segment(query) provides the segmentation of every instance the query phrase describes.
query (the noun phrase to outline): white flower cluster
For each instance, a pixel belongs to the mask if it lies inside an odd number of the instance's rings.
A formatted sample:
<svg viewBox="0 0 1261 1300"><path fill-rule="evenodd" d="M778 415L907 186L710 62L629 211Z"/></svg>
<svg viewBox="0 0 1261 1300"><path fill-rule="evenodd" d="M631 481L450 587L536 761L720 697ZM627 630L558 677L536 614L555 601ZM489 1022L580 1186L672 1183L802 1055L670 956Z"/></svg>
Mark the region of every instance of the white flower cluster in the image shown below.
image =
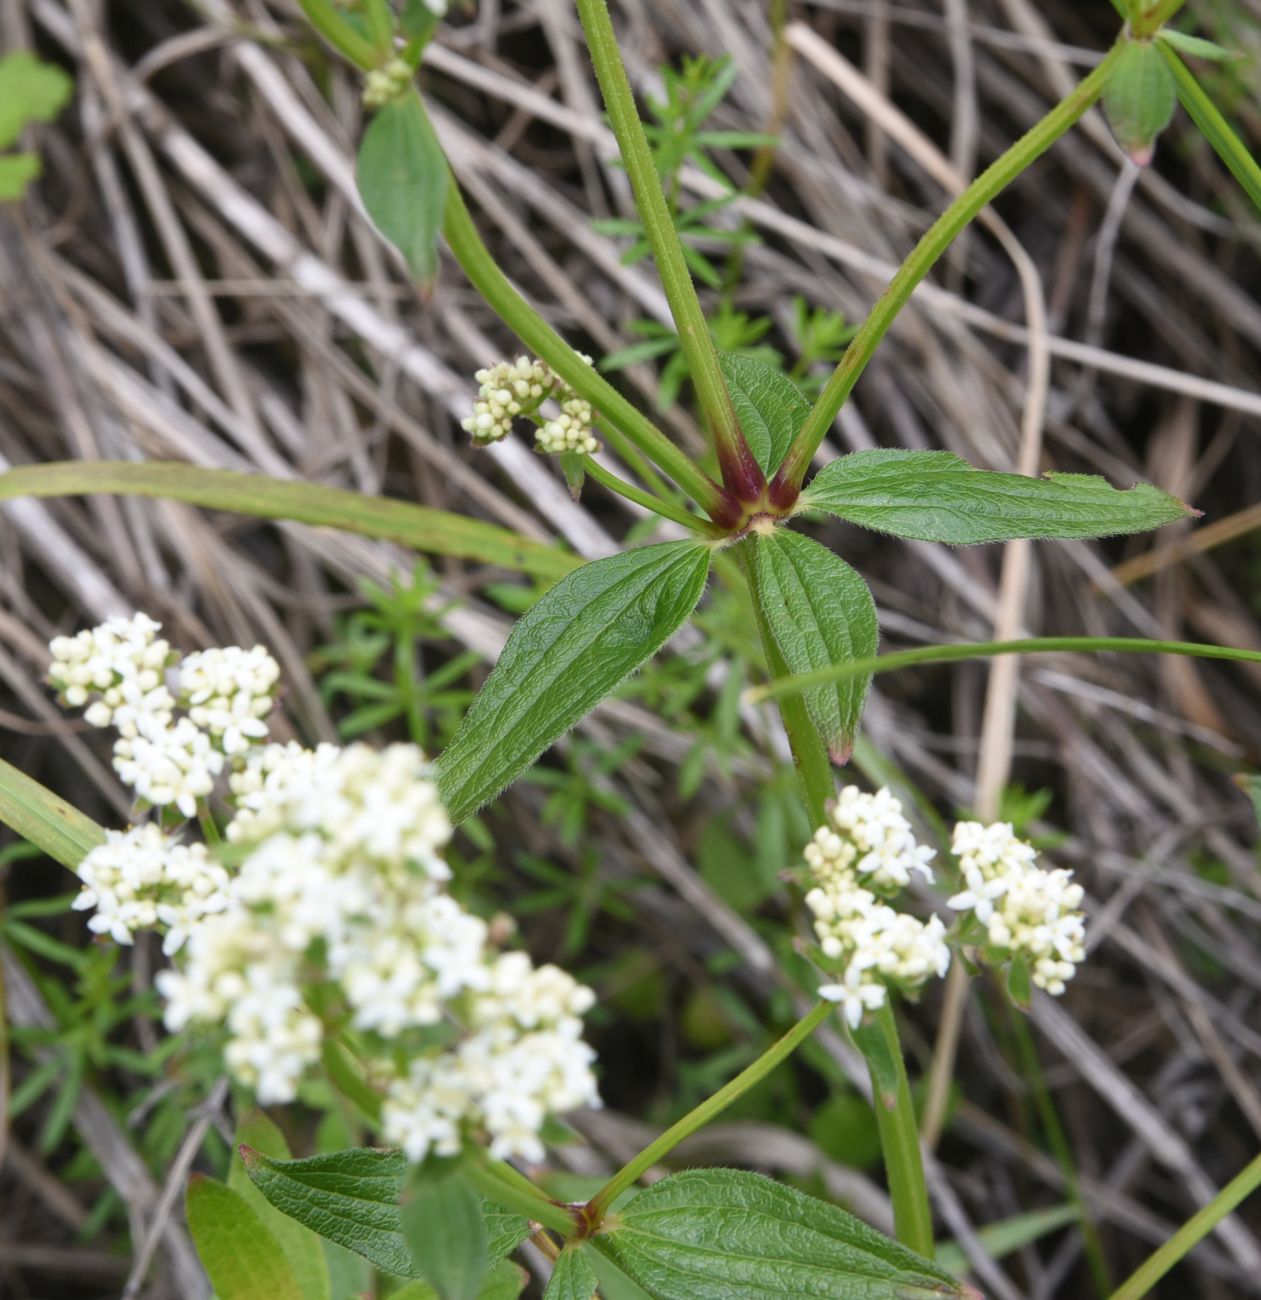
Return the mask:
<svg viewBox="0 0 1261 1300"><path fill-rule="evenodd" d="M113 764L121 779L149 804L159 807L175 806L185 818L196 816L198 800L208 796L228 763L267 735L266 717L271 710L280 669L266 649L231 647L197 652L182 659L157 635L161 625L140 612L130 618L115 618L73 637L57 637L50 644L48 678L69 707L85 707L85 720L95 726L117 729ZM176 695L168 686L168 671L176 683Z"/></svg>
<svg viewBox="0 0 1261 1300"><path fill-rule="evenodd" d="M1053 995L1061 995L1085 954L1084 916L1079 909L1085 893L1067 870L1039 868L1035 848L1017 838L1009 822L986 826L977 822L959 822L955 827L952 844L967 888L947 901L952 909L971 912L986 929L988 942L998 960L1019 956L1027 961L1033 983Z"/></svg>
<svg viewBox="0 0 1261 1300"><path fill-rule="evenodd" d="M176 963L156 978L170 1029L199 1025L223 1031L228 1069L266 1104L290 1101L322 1052L326 1034L352 1030L384 1092L383 1135L420 1161L430 1150L453 1154L467 1135L485 1135L496 1155L541 1159L541 1128L548 1115L599 1102L590 1047L582 1039L582 1018L594 996L555 966L535 967L525 953L501 951L488 926L445 890L452 873L442 854L452 830L423 754L415 747L261 745L280 670L262 648L206 650L177 663L157 624L140 614L53 643L50 678L67 699L120 728L114 763L125 780L153 805L173 805L189 819L224 771L234 813L223 834L233 851L221 860L204 843L183 843L153 823L113 833L81 863L82 890L75 907L94 909L89 928L129 944L139 928L166 930L164 949Z"/></svg>
<svg viewBox="0 0 1261 1300"><path fill-rule="evenodd" d="M206 918L227 908L229 878L226 869L199 843L183 844L164 834L159 826L152 823L122 832L108 830L106 842L90 851L77 870L84 887L72 905L77 909L96 908L87 925L95 933L107 933L119 944L131 944L134 930L165 927L164 953L173 954L182 946L191 930Z"/></svg>
<svg viewBox="0 0 1261 1300"><path fill-rule="evenodd" d="M410 85L415 75L415 71L408 62L400 58L394 58L381 67L369 70L365 75L362 102L367 109L379 109L397 99Z"/></svg>
<svg viewBox="0 0 1261 1300"><path fill-rule="evenodd" d="M479 384L479 395L472 414L462 421L462 427L470 433L475 444L482 445L501 440L510 434L514 418L521 415L533 415L548 398L554 398L559 406L559 414L540 419L535 436L536 450L547 455L574 452L593 454L600 446L593 433L594 412L590 403L580 397L541 360L521 357L477 371L475 377ZM584 361L591 365L591 357L583 356Z"/></svg>
<svg viewBox="0 0 1261 1300"><path fill-rule="evenodd" d="M883 1006L889 985L912 995L932 977L946 974L951 956L941 920L934 916L926 923L893 907L886 901L907 885L913 871L932 881L932 850L919 846L898 800L883 788L873 796L847 785L829 809L828 824L818 830L804 853L813 885L806 896L822 952L840 974L838 980L820 986L819 995L840 1004L850 1026L857 1028L866 1012Z"/></svg>

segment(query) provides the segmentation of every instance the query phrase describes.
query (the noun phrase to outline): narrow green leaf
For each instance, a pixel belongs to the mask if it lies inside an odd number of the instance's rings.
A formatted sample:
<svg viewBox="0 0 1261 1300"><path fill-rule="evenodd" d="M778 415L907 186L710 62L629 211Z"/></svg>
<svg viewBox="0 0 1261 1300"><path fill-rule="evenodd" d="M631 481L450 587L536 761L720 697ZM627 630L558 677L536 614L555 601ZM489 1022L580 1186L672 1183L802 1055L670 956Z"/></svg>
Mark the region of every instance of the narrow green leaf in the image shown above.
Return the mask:
<svg viewBox="0 0 1261 1300"><path fill-rule="evenodd" d="M719 360L739 422L750 448L764 473L769 477L778 469L795 435L810 414L810 403L792 381L780 370L758 359L732 352L721 352Z"/></svg>
<svg viewBox="0 0 1261 1300"><path fill-rule="evenodd" d="M1098 476L1054 472L1040 478L977 469L950 452L874 449L840 457L822 469L802 495L801 509L821 509L861 526L905 538L965 545L1023 538L1062 539L1098 537L1149 530L1198 514L1178 499L1146 483L1118 491Z"/></svg>
<svg viewBox="0 0 1261 1300"><path fill-rule="evenodd" d="M238 1123L234 1140L235 1150L229 1167L228 1187L247 1203L274 1238L287 1260L300 1289L303 1300L329 1300L331 1293L330 1274L319 1237L308 1228L279 1211L266 1200L250 1180L239 1153L242 1146L248 1146L278 1160L290 1160L291 1153L281 1132L262 1111L254 1110L245 1114Z"/></svg>
<svg viewBox="0 0 1261 1300"><path fill-rule="evenodd" d="M488 1239L480 1199L476 1193L455 1176L449 1175L432 1181L413 1182L402 1198L400 1216L402 1230L416 1268L444 1300L476 1300L488 1270Z"/></svg>
<svg viewBox="0 0 1261 1300"><path fill-rule="evenodd" d="M593 1239L595 1245L656 1300L924 1300L933 1297L979 1297L933 1262L925 1260L838 1208L754 1173L706 1168L671 1175L638 1194L618 1213L618 1227Z"/></svg>
<svg viewBox="0 0 1261 1300"><path fill-rule="evenodd" d="M1007 990L1015 1006L1022 1012L1029 1013L1032 1001L1032 988L1031 973L1027 960L1022 956L1016 956L1010 962L1007 974Z"/></svg>
<svg viewBox="0 0 1261 1300"><path fill-rule="evenodd" d="M989 1254L999 1259L1049 1234L1078 1221L1080 1216L1078 1208L1072 1205L1062 1205L1025 1213L979 1228L977 1236ZM963 1276L970 1270L971 1264L963 1250L952 1241L938 1244L935 1261L954 1275Z"/></svg>
<svg viewBox="0 0 1261 1300"><path fill-rule="evenodd" d="M1161 51L1176 83L1178 98L1199 129L1259 210L1261 210L1261 166L1226 120L1192 73L1167 43L1161 43Z"/></svg>
<svg viewBox="0 0 1261 1300"><path fill-rule="evenodd" d="M380 109L364 133L358 152L357 185L367 211L382 234L400 250L413 274L426 286L433 280L437 266L437 238L442 227L448 178L446 160L418 93L414 89Z"/></svg>
<svg viewBox="0 0 1261 1300"><path fill-rule="evenodd" d="M862 1054L868 1066L873 1085L873 1106L888 1112L894 1111L897 1105L902 1073L899 1062L893 1054L893 1049L880 1023L870 1016L851 1032L852 1038Z"/></svg>
<svg viewBox="0 0 1261 1300"><path fill-rule="evenodd" d="M395 1150L354 1149L293 1161L275 1160L247 1146L240 1151L251 1180L270 1204L326 1239L362 1255L383 1271L402 1277L424 1280L414 1262L402 1232L399 1198L410 1163L403 1152ZM510 1254L530 1233L526 1219L484 1206L489 1258L494 1263Z"/></svg>
<svg viewBox="0 0 1261 1300"><path fill-rule="evenodd" d="M74 871L90 850L105 841L105 831L84 814L8 763L0 759L0 821L62 865Z"/></svg>
<svg viewBox="0 0 1261 1300"><path fill-rule="evenodd" d="M593 1300L599 1281L591 1256L591 1248L584 1245L571 1245L564 1249L557 1260L542 1300Z"/></svg>
<svg viewBox="0 0 1261 1300"><path fill-rule="evenodd" d="M1171 46L1184 54L1216 62L1230 62L1244 57L1241 52L1228 49L1211 41L1166 27L1158 32L1155 39Z"/></svg>
<svg viewBox="0 0 1261 1300"><path fill-rule="evenodd" d="M6 148L16 142L24 126L31 121L51 121L70 98L75 83L60 67L44 62L24 51L15 51L0 59L0 148Z"/></svg>
<svg viewBox="0 0 1261 1300"><path fill-rule="evenodd" d="M276 1241L244 1199L222 1183L195 1173L191 1178L186 1195L186 1218L196 1249L219 1300L302 1300L302 1292L287 1260Z"/></svg>
<svg viewBox="0 0 1261 1300"><path fill-rule="evenodd" d="M710 558L709 547L689 540L643 547L592 562L564 578L533 605L517 623L491 675L473 703L454 739L437 761L436 772L443 801L454 821L461 821L501 791L671 637L695 608L705 584Z"/></svg>
<svg viewBox="0 0 1261 1300"><path fill-rule="evenodd" d="M1104 89L1102 100L1105 114L1119 146L1136 164L1145 165L1151 161L1156 137L1171 121L1176 101L1174 81L1158 47L1150 40L1135 40L1127 43L1121 52Z"/></svg>
<svg viewBox="0 0 1261 1300"><path fill-rule="evenodd" d="M33 153L18 153L9 155L0 156L0 202L13 201L22 198L31 182L39 177L42 171L41 159Z"/></svg>
<svg viewBox="0 0 1261 1300"><path fill-rule="evenodd" d="M168 462L114 462L72 461L20 467L0 473L0 501L24 496L55 497L107 494L169 499L262 518L294 521L394 541L418 550L464 558L555 580L576 568L576 558L497 526L454 513L320 485Z"/></svg>
<svg viewBox="0 0 1261 1300"><path fill-rule="evenodd" d="M755 592L765 614L765 623L789 671L795 675L874 656L879 641L875 605L865 581L835 554L801 534L782 527L771 534L753 536ZM871 677L851 677L813 689L805 694L807 709L835 763L848 762Z"/></svg>

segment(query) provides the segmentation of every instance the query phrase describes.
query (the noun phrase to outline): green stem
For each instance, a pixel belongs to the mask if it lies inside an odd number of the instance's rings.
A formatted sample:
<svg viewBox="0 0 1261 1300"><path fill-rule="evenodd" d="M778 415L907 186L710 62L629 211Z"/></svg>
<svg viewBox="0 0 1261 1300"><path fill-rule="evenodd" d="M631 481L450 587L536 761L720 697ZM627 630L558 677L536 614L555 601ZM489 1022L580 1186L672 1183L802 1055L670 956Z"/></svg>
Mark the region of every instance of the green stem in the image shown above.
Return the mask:
<svg viewBox="0 0 1261 1300"><path fill-rule="evenodd" d="M1172 19L1183 6L1187 0L1156 0L1145 8L1140 4L1131 24L1133 35L1140 39L1152 36L1163 26Z"/></svg>
<svg viewBox="0 0 1261 1300"><path fill-rule="evenodd" d="M634 453L636 448L662 468L711 515L722 505L722 490L652 423L575 352L519 294L492 257L478 233L453 175L449 180L443 232L452 252L472 284L506 325L564 381L597 409L610 441L630 464L642 459Z"/></svg>
<svg viewBox="0 0 1261 1300"><path fill-rule="evenodd" d="M1203 1238L1261 1184L1261 1155L1258 1155L1204 1207L1191 1218L1112 1294L1111 1300L1139 1300Z"/></svg>
<svg viewBox="0 0 1261 1300"><path fill-rule="evenodd" d="M461 1165L459 1175L488 1201L570 1238L577 1236L582 1225L573 1210L555 1201L510 1167L489 1159L479 1150ZM510 1169L512 1178L504 1171Z"/></svg>
<svg viewBox="0 0 1261 1300"><path fill-rule="evenodd" d="M751 687L746 693L750 702L799 696L810 689L853 676L882 673L916 665L942 663L1001 655L1064 652L1156 653L1229 661L1261 663L1261 652L1211 644L1138 638L1067 636L923 647L857 660L804 674L783 677L758 687Z"/></svg>
<svg viewBox="0 0 1261 1300"><path fill-rule="evenodd" d="M772 486L771 499L783 507L795 500L812 459L858 379L903 306L952 241L994 197L1085 114L1101 94L1124 45L1118 44L1084 80L1059 104L967 187L931 226L905 260L851 342L793 442Z"/></svg>
<svg viewBox="0 0 1261 1300"><path fill-rule="evenodd" d="M298 0L302 10L317 32L347 59L365 71L376 68L382 61L381 53L366 39L326 0Z"/></svg>
<svg viewBox="0 0 1261 1300"><path fill-rule="evenodd" d="M816 827L825 824L827 803L836 795L831 761L825 743L810 717L804 699L799 695L786 695L777 702L781 719L787 735L811 824ZM783 680L788 668L772 636L759 591L748 541L737 550L749 589L755 616L769 669L776 680ZM764 686L755 690L765 692L768 688Z"/></svg>
<svg viewBox="0 0 1261 1300"><path fill-rule="evenodd" d="M346 1099L353 1103L375 1127L379 1127L382 1114L382 1098L363 1079L347 1056L345 1048L334 1039L325 1037L321 1050L321 1061L332 1084Z"/></svg>
<svg viewBox="0 0 1261 1300"><path fill-rule="evenodd" d="M688 512L680 506L641 489L623 479L599 463L593 457L587 456L583 470L594 480L611 491L663 518L669 519L691 530L707 536L718 536L722 533L711 524Z"/></svg>
<svg viewBox="0 0 1261 1300"><path fill-rule="evenodd" d="M836 1009L832 1003L824 1001L818 1004L754 1062L718 1091L673 1125L636 1156L606 1183L587 1204L584 1214L594 1229L601 1222L614 1201L680 1143L707 1124L741 1096L767 1076L805 1040Z"/></svg>
<svg viewBox="0 0 1261 1300"><path fill-rule="evenodd" d="M1162 40L1157 45L1175 77L1178 98L1199 129L1257 207L1261 210L1261 167L1237 134L1228 123L1174 49Z"/></svg>
<svg viewBox="0 0 1261 1300"><path fill-rule="evenodd" d="M620 54L606 0L576 0L596 75L625 167L632 185L636 206L661 279L705 423L715 443L726 484L741 500L757 498L765 484L762 474L744 439L720 368L717 353L693 283Z"/></svg>
<svg viewBox="0 0 1261 1300"><path fill-rule="evenodd" d="M891 998L887 996L885 1002L854 1038L867 1061L873 1092L873 1102L894 1215L896 1237L903 1245L930 1259L935 1252L932 1219L923 1168L917 1122Z"/></svg>

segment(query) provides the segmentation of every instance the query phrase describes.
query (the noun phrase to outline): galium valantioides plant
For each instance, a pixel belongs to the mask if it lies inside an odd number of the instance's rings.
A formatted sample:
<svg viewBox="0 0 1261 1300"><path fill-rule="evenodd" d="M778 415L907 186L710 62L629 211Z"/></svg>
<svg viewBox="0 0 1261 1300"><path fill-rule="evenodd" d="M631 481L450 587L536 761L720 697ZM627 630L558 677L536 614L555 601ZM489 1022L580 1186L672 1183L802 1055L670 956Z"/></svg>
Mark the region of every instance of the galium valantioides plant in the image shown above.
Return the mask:
<svg viewBox="0 0 1261 1300"><path fill-rule="evenodd" d="M520 342L521 355L487 359L464 427L475 444L491 443L532 422L539 451L558 454L572 488L588 477L683 529L687 535L585 564L480 521L313 486L163 465L54 465L0 475L3 494L137 493L344 528L516 569L554 583L523 615L451 742L432 764L414 746L284 747L266 739L280 674L265 649L206 650L180 658L143 613L54 641L48 680L91 725L116 729L114 768L138 796L136 824L106 833L10 768L2 769L0 816L81 875L91 928L124 945L142 928L160 931L171 966L158 977L169 1024L218 1037L229 1074L264 1103L284 1103L325 1079L394 1150L360 1148L294 1161L267 1133L242 1150L252 1184L270 1206L398 1276L426 1280L442 1298L518 1294L522 1281L501 1262L531 1234L556 1262L548 1300L593 1295L603 1279L624 1274L656 1300L775 1296L923 1297L979 1294L935 1264L933 1226L895 1010L958 960L1001 968L1015 1000L1062 993L1084 955L1083 889L1063 870L1044 867L1007 824L958 823L951 864L934 861L891 792L836 788L835 766L849 759L872 673L911 662L1051 648L1251 657L1225 647L1087 637L926 649L878 659L876 606L861 575L795 525L820 512L896 537L954 544L1107 536L1158 528L1195 512L1148 483L1117 489L1099 477L1058 472L1038 479L979 469L946 452L875 449L838 458L808 480L815 453L896 315L958 233L1101 98L1122 147L1144 161L1178 98L1261 207L1261 173L1179 57L1210 53L1166 27L1180 0L1114 0L1125 30L1079 86L975 180L927 231L878 300L813 402L765 356L718 352L688 269L698 265L678 236L678 211L637 111L605 0L575 5L637 208L636 229L657 264L718 477L692 460L526 304L486 249L451 175L415 79L446 6L438 0L299 0L319 35L363 73L368 122L357 172L365 208L423 286L435 278L439 234L472 284ZM538 965L455 899L444 851L454 828L504 789L689 621L720 551L738 562L774 680L760 694L778 699L814 832L798 869L805 945L819 969L816 1006L758 1060L645 1149L581 1205L556 1201L512 1163L544 1161L550 1116L597 1102L596 1066L581 1029L593 995L556 967ZM774 1068L830 1017L850 1034L868 1061L898 1240L888 1239L832 1205L746 1172L692 1169L635 1192L640 1177ZM303 1294L268 1226L234 1190L202 1179L188 1193L188 1220L223 1300L246 1295L206 1226L212 1216ZM1229 1208L1220 1197L1197 1218L1208 1227ZM1177 1262L1177 1251L1157 1256L1144 1278ZM603 442L636 481L610 469Z"/></svg>

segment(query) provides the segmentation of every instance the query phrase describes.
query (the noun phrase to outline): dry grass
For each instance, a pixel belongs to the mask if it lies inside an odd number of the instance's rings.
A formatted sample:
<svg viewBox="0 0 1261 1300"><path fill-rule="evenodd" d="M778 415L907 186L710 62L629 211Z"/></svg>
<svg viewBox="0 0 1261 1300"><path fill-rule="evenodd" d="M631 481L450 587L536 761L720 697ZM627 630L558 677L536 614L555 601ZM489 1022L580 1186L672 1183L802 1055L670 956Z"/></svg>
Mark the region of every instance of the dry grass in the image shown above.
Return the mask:
<svg viewBox="0 0 1261 1300"><path fill-rule="evenodd" d="M452 419L468 409L471 372L513 345L448 261L432 299L421 303L356 207L351 157L361 122L355 79L319 54L289 1L7 0L2 44L30 44L76 70L78 95L58 126L39 135L47 176L26 203L0 212L0 457L12 464L69 458L172 459L332 483L473 513L592 556L610 552L633 521L624 503L592 490L580 506L521 443L472 455ZM1214 547L1133 567L1157 542L952 551L834 529L833 539L874 584L887 645L1065 632L1196 638L1258 648L1256 502L1261 495L1258 222L1185 121L1164 142L1153 172L1131 170L1094 117L1001 200L999 240L978 229L908 311L841 417L826 455L868 446L945 447L988 467L1080 469L1160 483L1223 522L1254 506ZM1237 1170L1261 1140L1258 863L1251 810L1226 777L1259 759L1258 673L1245 667L1071 657L882 678L868 714L867 737L936 808L991 806L1008 778L1056 792L1047 822L1068 832L1057 859L1077 869L1092 898L1092 958L1064 1003L1038 1002L1031 1025L1109 1265L1120 1277ZM1114 29L1111 6L1005 0L801 5L779 103L763 0L618 0L632 80L650 89L656 64L690 51L730 51L743 72L723 113L730 127L779 130L783 141L767 192L740 209L763 239L749 251L739 305L785 324L793 292L858 319L961 174L972 174L1042 113ZM127 812L98 744L66 725L38 679L52 633L137 606L164 620L177 644L267 641L287 670L289 723L308 739L336 735L305 664L361 576L382 577L411 560L387 545L151 503L101 498L0 508L0 669L6 757L106 820ZM427 64L441 135L496 254L550 320L588 352L611 351L630 317L669 318L647 264L628 268L588 219L630 210L568 3L483 0L478 16L448 30ZM1075 1230L993 1262L975 1228L1066 1197L1063 1170L1028 1140L1029 1089L1000 1048L1010 1035L973 1001L961 1022L960 1106L929 1169L941 1227L966 1247L989 1296L1039 1299L1091 1294ZM600 825L610 873L656 878L639 899L666 966L685 973L721 946L741 954L735 982L758 1004L783 987L763 929L719 902L690 865L695 824L733 799L717 778L684 810L670 794L685 746L664 721L619 702L586 724L598 741L648 737L625 793L633 813ZM19 1296L117 1294L117 1258L67 1247L84 1207L28 1150L19 1124L0 1181L0 1290ZM151 1238L164 1269L147 1294L201 1294L187 1240L123 1126L88 1092L74 1122L128 1207L136 1246ZM708 1132L690 1156L821 1179L878 1224L888 1214L880 1190L788 1129L736 1122ZM1261 1295L1261 1216L1247 1208L1221 1226L1161 1296ZM492 659L509 621L477 594L486 576L440 561L454 640ZM590 1146L570 1155L583 1169L607 1169L648 1136L643 1120L609 1111L582 1122ZM8 1017L29 1025L48 1013L10 960ZM913 1013L917 1064L927 1068L940 1014L939 997ZM1258 0L1211 6L1247 35L1261 19ZM826 1034L819 1040L862 1086L851 1051ZM747 722L769 756L779 743L763 715ZM635 370L628 391L650 405L654 378ZM680 412L671 430L694 445L696 427ZM1236 110L1257 143L1256 104ZM527 821L538 793L512 794ZM536 852L568 854L529 831Z"/></svg>

